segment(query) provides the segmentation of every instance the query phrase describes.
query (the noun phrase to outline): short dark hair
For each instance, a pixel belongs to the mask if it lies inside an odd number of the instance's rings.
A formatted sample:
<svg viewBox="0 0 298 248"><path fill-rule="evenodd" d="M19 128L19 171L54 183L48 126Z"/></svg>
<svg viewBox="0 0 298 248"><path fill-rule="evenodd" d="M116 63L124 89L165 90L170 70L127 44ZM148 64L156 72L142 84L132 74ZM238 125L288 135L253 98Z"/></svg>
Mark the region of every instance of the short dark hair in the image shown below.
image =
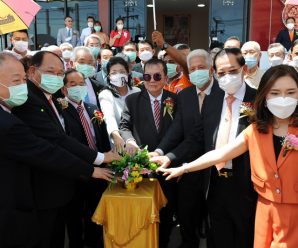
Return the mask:
<svg viewBox="0 0 298 248"><path fill-rule="evenodd" d="M129 45L134 45L137 49L137 46L135 42L131 41L127 41L123 46L122 51L124 48L125 47Z"/></svg>
<svg viewBox="0 0 298 248"><path fill-rule="evenodd" d="M236 40L240 42L241 42L239 38L240 37L235 36L231 36L227 38L225 42L231 40Z"/></svg>
<svg viewBox="0 0 298 248"><path fill-rule="evenodd" d="M296 83L298 87L298 75L296 71L292 66L284 65L277 65L279 66L270 67L264 74L261 79L258 89L254 105L256 112L252 120L256 125L257 130L261 133L268 133L269 126L273 124L273 115L266 106L266 99L267 95L274 84L276 80L282 77L287 76L291 77ZM297 108L292 115L293 119L291 125L298 128L298 113Z"/></svg>
<svg viewBox="0 0 298 248"><path fill-rule="evenodd" d="M152 49L154 49L154 47L151 41L150 41L146 39L147 40L142 40L138 42L136 48L138 52L139 50L139 45L142 44L149 44Z"/></svg>
<svg viewBox="0 0 298 248"><path fill-rule="evenodd" d="M291 19L295 22L295 18L293 17L288 17L286 20L286 24L287 22L287 21Z"/></svg>
<svg viewBox="0 0 298 248"><path fill-rule="evenodd" d="M124 18L123 17L120 17L116 18L115 24L116 23L121 20L124 24Z"/></svg>
<svg viewBox="0 0 298 248"><path fill-rule="evenodd" d="M86 20L88 21L88 19L92 19L93 21L94 22L95 22L95 18L92 16L88 16Z"/></svg>
<svg viewBox="0 0 298 248"><path fill-rule="evenodd" d="M30 67L32 62L31 63L32 59L32 56L28 55L24 57L19 60L23 65L24 67L25 72L27 73Z"/></svg>
<svg viewBox="0 0 298 248"><path fill-rule="evenodd" d="M84 79L84 75L80 72L75 69L72 68L68 70L65 72L65 75L63 79L64 85L66 85L68 81L68 76L73 73L77 73L81 74Z"/></svg>
<svg viewBox="0 0 298 248"><path fill-rule="evenodd" d="M64 21L68 18L71 18L72 20L74 19L70 16L65 16Z"/></svg>
<svg viewBox="0 0 298 248"><path fill-rule="evenodd" d="M36 53L32 56L31 61L31 65L36 67L40 67L43 61L45 54L51 54L59 59L63 66L64 66L64 64L60 57L56 54L52 52L48 51L40 51Z"/></svg>
<svg viewBox="0 0 298 248"><path fill-rule="evenodd" d="M95 20L94 23L94 25L99 24L101 26L101 30L99 31L104 32L103 29L101 22L99 20ZM95 30L93 30L93 33L95 33Z"/></svg>
<svg viewBox="0 0 298 248"><path fill-rule="evenodd" d="M12 37L15 32L18 32L25 33L29 38L28 31L27 29L23 29L21 30L17 30L12 32L11 35Z"/></svg>
<svg viewBox="0 0 298 248"><path fill-rule="evenodd" d="M217 59L226 55L235 55L238 63L241 67L245 65L245 61L244 57L243 57L240 49L236 48L224 48L217 53L214 58L213 65L214 70L217 71L217 68L216 63Z"/></svg>
<svg viewBox="0 0 298 248"><path fill-rule="evenodd" d="M118 99L119 95L116 89L110 82L109 74L110 74L111 67L117 64L123 65L126 71L129 75L127 84L130 89L132 88L131 81L131 76L129 73L129 66L128 64L123 58L119 57L111 57L107 65L107 75L108 73L107 82L108 84L107 89L108 89L112 92L113 96L117 97Z"/></svg>
<svg viewBox="0 0 298 248"><path fill-rule="evenodd" d="M145 61L144 68L144 73L145 71L147 66L150 65L160 65L158 64L162 65L164 74L167 75L167 68L166 64L163 60L155 58L153 58L151 59L146 62Z"/></svg>

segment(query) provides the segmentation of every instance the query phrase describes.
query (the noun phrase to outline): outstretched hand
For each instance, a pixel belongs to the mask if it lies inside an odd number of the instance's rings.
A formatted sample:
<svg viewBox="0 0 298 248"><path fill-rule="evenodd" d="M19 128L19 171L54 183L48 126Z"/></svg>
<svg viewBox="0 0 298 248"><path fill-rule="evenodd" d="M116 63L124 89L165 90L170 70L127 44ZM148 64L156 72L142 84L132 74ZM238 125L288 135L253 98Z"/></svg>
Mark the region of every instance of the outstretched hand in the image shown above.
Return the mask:
<svg viewBox="0 0 298 248"><path fill-rule="evenodd" d="M169 180L176 177L182 176L184 173L184 169L181 165L180 167L174 168L168 168L170 169L163 168L159 168L159 171L163 172L163 176L167 176L166 179L167 180Z"/></svg>
<svg viewBox="0 0 298 248"><path fill-rule="evenodd" d="M121 157L118 153L113 151L109 151L109 152L104 153L104 161L102 162L106 163L110 163L116 160L120 160L121 158Z"/></svg>
<svg viewBox="0 0 298 248"><path fill-rule="evenodd" d="M170 164L171 163L170 159L166 156L158 156L150 158L150 161L154 163L156 163L160 165L156 171L156 172L160 172L162 168L163 169L167 168Z"/></svg>
<svg viewBox="0 0 298 248"><path fill-rule="evenodd" d="M92 175L93 178L102 179L103 179L110 182L112 181L114 177L113 173L110 169L104 168L94 167L94 171Z"/></svg>

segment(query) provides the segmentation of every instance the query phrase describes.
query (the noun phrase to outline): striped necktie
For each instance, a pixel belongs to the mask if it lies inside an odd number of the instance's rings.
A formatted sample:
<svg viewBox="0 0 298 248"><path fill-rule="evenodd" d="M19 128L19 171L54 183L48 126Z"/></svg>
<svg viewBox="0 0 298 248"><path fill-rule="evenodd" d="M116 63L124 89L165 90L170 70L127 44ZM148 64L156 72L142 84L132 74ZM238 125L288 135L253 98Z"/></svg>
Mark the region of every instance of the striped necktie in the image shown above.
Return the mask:
<svg viewBox="0 0 298 248"><path fill-rule="evenodd" d="M155 124L157 131L159 131L160 125L160 114L161 116L160 109L160 105L158 100L156 98L154 101L154 118Z"/></svg>

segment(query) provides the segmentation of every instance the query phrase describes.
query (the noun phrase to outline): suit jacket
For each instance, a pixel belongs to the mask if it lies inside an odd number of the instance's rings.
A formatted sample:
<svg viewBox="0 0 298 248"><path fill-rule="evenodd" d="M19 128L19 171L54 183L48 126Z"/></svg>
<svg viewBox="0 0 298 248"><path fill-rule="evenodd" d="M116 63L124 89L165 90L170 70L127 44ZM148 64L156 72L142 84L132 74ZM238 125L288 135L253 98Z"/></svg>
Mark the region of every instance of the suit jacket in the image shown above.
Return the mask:
<svg viewBox="0 0 298 248"><path fill-rule="evenodd" d="M148 145L148 150L151 151L155 150L157 146L160 142L169 128L172 122L171 116L167 113L163 116L164 106L164 100L169 97L173 99L174 103L174 109L173 116L175 113L177 96L169 91L163 90L161 102L161 115L160 130L161 131L157 132L155 124L150 100L149 95L146 89L144 89L140 92L138 92L128 96L126 99L126 105L124 109L121 117L120 126L120 132L125 142L129 139L134 138L139 146L142 145Z"/></svg>
<svg viewBox="0 0 298 248"><path fill-rule="evenodd" d="M284 29L280 31L277 36L275 42L281 43L287 50L289 50L293 44L293 43L297 38L298 40L298 30L294 30L294 38L292 42L290 39L290 37L288 29Z"/></svg>
<svg viewBox="0 0 298 248"><path fill-rule="evenodd" d="M26 103L19 107L15 107L12 112L26 123L31 128L33 133L37 136L46 139L51 143L59 146L85 161L89 164L93 164L96 157L97 153L69 136L70 132L68 126L68 120L64 117L66 131L65 132L43 92L36 86L32 82L28 81L28 99ZM71 199L73 192L74 180L65 178L64 176L57 175L39 170L35 170L33 180L37 203L39 208L44 209L59 207L64 205ZM59 113L63 116L63 113L55 98L52 99ZM62 155L61 160L65 159Z"/></svg>
<svg viewBox="0 0 298 248"><path fill-rule="evenodd" d="M195 86L191 86L179 92L177 99L177 103L178 109L173 122L167 133L158 146L158 148L162 150L165 154L167 153L176 147L185 139L190 135L195 126L195 123L201 121L201 115L199 109L199 103L197 91ZM199 153L203 151L203 146L200 150L196 150L193 154L188 153L186 161L190 162L191 161L198 157ZM212 85L211 92L212 92L218 88L218 83L214 80L213 87Z"/></svg>
<svg viewBox="0 0 298 248"><path fill-rule="evenodd" d="M43 171L52 175L53 172L74 177L90 177L93 171L92 166L82 161L65 150L33 135L32 131L20 120L12 114L6 112L0 107L0 170L0 247L33 247L39 237L37 218L35 211L35 189L32 188L32 177L31 172L37 170ZM48 192L44 192L47 198Z"/></svg>
<svg viewBox="0 0 298 248"><path fill-rule="evenodd" d="M69 121L69 128L74 137L81 143L87 146L88 146L88 144L86 136L78 113L74 106L70 103L69 103L67 109L66 107L63 111L67 117ZM107 152L111 149L108 135L105 122L104 122L100 124L97 122L92 121L92 123L95 134L96 143L98 151L103 152ZM94 116L94 110L98 110L97 106L90 104L84 103L84 106L91 120Z"/></svg>
<svg viewBox="0 0 298 248"><path fill-rule="evenodd" d="M106 78L104 78L102 70L100 70L100 71L96 73L95 78L96 80L100 85L107 86L107 82Z"/></svg>
<svg viewBox="0 0 298 248"><path fill-rule="evenodd" d="M251 170L251 179L258 194L269 201L280 203L293 204L298 204L298 199L297 195L298 191L297 170L298 151L292 150L288 150L284 157L285 147L282 148L277 160L275 158L275 154L273 142L273 131L270 127L267 134L260 133L256 128L255 124L251 124L245 131L244 135L250 152ZM296 127L289 126L288 133L298 136L298 128Z"/></svg>
<svg viewBox="0 0 298 248"><path fill-rule="evenodd" d="M100 108L100 104L98 98L99 93L106 87L106 84L101 81L98 81L97 78L93 77L89 77L89 79L92 85L96 98L97 107Z"/></svg>
<svg viewBox="0 0 298 248"><path fill-rule="evenodd" d="M62 43L66 42L66 38L68 37L68 32L65 26L64 28L60 28L58 31L57 38L57 44L59 47ZM80 44L80 35L78 31L72 28L72 36L70 41L68 42L74 47L79 46Z"/></svg>

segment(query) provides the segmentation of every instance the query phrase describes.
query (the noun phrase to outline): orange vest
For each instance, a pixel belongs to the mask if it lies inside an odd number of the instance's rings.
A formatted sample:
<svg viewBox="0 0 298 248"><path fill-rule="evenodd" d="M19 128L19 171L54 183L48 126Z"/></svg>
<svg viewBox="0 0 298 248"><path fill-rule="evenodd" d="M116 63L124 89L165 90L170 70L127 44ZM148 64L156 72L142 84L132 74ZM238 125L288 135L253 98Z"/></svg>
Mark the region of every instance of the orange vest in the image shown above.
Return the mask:
<svg viewBox="0 0 298 248"><path fill-rule="evenodd" d="M178 93L182 90L192 85L187 77L183 74L180 77L174 80L169 84L166 84L164 87L164 89L176 94L177 93Z"/></svg>
<svg viewBox="0 0 298 248"><path fill-rule="evenodd" d="M279 203L298 204L298 151L292 150L288 150L285 156L283 156L285 148L283 146L282 148L277 161L276 162L273 141L273 132L271 127L267 134L260 133L256 128L255 124L251 124L244 132L245 139L249 149L251 168L251 178L257 193L264 198L273 202ZM298 136L298 128L293 127L289 127L288 133Z"/></svg>

